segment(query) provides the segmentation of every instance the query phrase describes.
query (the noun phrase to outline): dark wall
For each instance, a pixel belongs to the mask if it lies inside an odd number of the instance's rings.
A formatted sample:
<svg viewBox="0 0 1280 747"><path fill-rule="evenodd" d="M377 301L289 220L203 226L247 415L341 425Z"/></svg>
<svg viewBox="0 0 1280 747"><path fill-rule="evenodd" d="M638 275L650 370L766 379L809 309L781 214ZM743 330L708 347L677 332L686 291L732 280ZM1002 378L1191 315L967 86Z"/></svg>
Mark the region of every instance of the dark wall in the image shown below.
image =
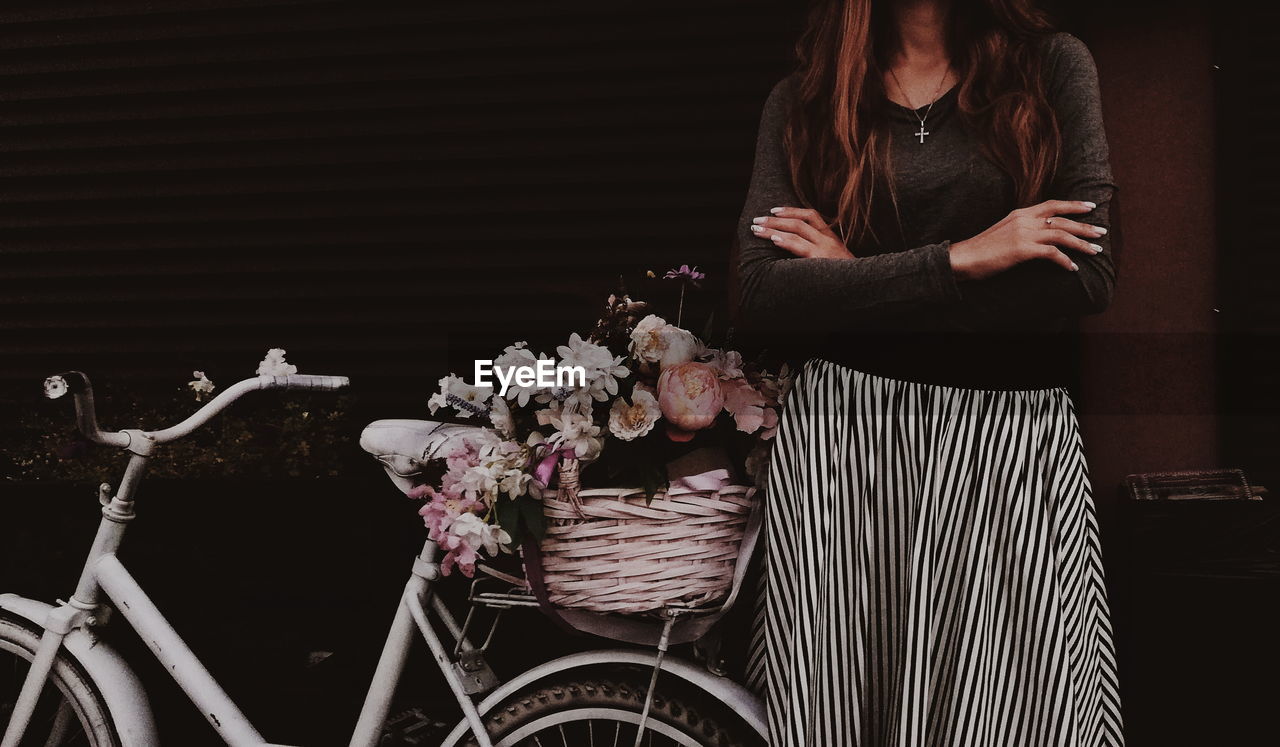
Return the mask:
<svg viewBox="0 0 1280 747"><path fill-rule="evenodd" d="M45 375L74 366L105 380L174 386L198 368L224 384L249 374L267 347L283 346L304 370L352 375L360 401L399 416L422 412L429 390L450 365L495 354L515 339L561 339L572 328L587 328L621 272L635 281L647 270L695 262L721 278L749 173L760 106L785 66L800 7L778 0L678 2L401 2L96 0L92 2L3 4L0 22L0 401L26 402Z"/></svg>
<svg viewBox="0 0 1280 747"><path fill-rule="evenodd" d="M1280 60L1280 7L1268 3L1221 14L1216 29L1216 107L1218 112L1221 202L1218 209L1220 247L1217 292L1220 337L1217 342L1223 451L1232 462L1251 465L1268 484L1280 484L1280 461L1274 457L1280 444L1280 390L1275 383L1280 356L1280 306L1277 302L1277 279L1280 275L1280 231L1276 219L1280 212L1280 102L1274 73Z"/></svg>
<svg viewBox="0 0 1280 747"><path fill-rule="evenodd" d="M1096 10L1079 19L1098 66L1113 171L1120 190L1123 243L1117 256L1119 274L1114 303L1106 313L1085 320L1083 425L1093 480L1104 511L1110 512L1117 484L1129 473L1219 466L1217 376L1214 334L1220 315L1215 309L1231 303L1215 289L1219 258L1217 172L1215 92L1222 72L1215 70L1214 25L1236 9L1197 1L1170 3L1157 8L1145 3L1127 3ZM1260 470L1259 463L1233 463L1229 465Z"/></svg>
<svg viewBox="0 0 1280 747"><path fill-rule="evenodd" d="M1280 480L1274 455L1280 436L1274 369L1277 341L1275 206L1280 186L1280 111L1273 103L1277 11L1271 5L1195 2L1117 3L1086 13L1080 25L1098 63L1113 166L1120 187L1124 241L1115 303L1107 313L1089 321L1084 360L1085 409L1082 421L1091 474L1103 516L1104 545L1119 651L1128 745L1262 744L1275 742L1275 725L1268 715L1278 690L1267 674L1280 664L1280 652L1270 631L1279 622L1274 603L1280 580L1273 558L1279 545L1273 501L1250 505L1116 506L1117 484L1128 473L1220 467L1242 467L1253 482L1274 487Z"/></svg>

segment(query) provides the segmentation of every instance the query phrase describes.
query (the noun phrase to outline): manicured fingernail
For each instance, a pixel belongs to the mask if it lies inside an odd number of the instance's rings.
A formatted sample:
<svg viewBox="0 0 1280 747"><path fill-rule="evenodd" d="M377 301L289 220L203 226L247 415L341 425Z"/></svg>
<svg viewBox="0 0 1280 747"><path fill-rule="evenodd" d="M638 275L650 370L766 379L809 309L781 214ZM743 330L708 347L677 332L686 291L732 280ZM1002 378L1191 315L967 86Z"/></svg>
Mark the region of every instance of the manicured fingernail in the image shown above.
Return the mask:
<svg viewBox="0 0 1280 747"><path fill-rule="evenodd" d="M1084 201L1081 203L1091 209L1096 208L1097 206L1094 202L1088 201Z"/></svg>
<svg viewBox="0 0 1280 747"><path fill-rule="evenodd" d="M1103 247L1099 245L1095 244L1090 244L1090 248L1091 247L1095 253L1099 253L1103 251Z"/></svg>
<svg viewBox="0 0 1280 747"><path fill-rule="evenodd" d="M752 232L760 233L764 231L764 227L757 225L752 225L751 228Z"/></svg>
<svg viewBox="0 0 1280 747"><path fill-rule="evenodd" d="M1078 271L1078 266L1073 262L1071 265L1071 269L1074 271Z"/></svg>
<svg viewBox="0 0 1280 747"><path fill-rule="evenodd" d="M785 208L779 207L774 207L770 209L770 213L775 214L776 214L780 212Z"/></svg>
<svg viewBox="0 0 1280 747"><path fill-rule="evenodd" d="M776 242L781 240L781 235L776 233L770 236L771 240L775 241Z"/></svg>
<svg viewBox="0 0 1280 747"><path fill-rule="evenodd" d="M762 224L768 219L765 217L756 217L752 219L754 224Z"/></svg>
<svg viewBox="0 0 1280 747"><path fill-rule="evenodd" d="M1108 231L1108 229L1104 227L1099 226L1094 228L1098 235L1105 235Z"/></svg>

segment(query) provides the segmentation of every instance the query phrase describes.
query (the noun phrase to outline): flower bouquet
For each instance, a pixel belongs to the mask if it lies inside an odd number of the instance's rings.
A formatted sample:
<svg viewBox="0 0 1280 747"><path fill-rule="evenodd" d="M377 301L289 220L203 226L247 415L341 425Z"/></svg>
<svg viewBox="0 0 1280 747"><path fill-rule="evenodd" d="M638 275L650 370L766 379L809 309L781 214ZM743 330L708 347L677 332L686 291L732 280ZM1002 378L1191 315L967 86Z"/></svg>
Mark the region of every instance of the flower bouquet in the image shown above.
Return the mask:
<svg viewBox="0 0 1280 747"><path fill-rule="evenodd" d="M471 577L477 560L535 541L548 588L557 604L607 611L640 611L661 597L706 601L727 589L755 486L764 480L770 446L791 380L787 368L773 373L735 351L710 345L681 325L685 288L696 288L705 275L687 265L665 276L682 284L676 323L670 323L621 291L609 296L602 315L585 338L575 331L555 352L558 360L517 341L490 362L478 361L474 384L450 373L427 403L431 412L482 425L456 441L446 454L442 478L413 488L408 495L425 502L420 511L432 539L444 550L442 573L457 569ZM555 370L556 380L535 374Z"/></svg>

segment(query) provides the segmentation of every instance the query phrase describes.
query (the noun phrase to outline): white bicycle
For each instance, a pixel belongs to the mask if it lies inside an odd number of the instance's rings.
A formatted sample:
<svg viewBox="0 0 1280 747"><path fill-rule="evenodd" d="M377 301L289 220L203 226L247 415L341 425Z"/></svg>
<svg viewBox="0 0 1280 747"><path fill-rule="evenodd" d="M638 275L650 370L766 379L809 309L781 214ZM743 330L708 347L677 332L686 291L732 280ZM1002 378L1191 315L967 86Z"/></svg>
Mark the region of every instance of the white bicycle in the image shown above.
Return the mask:
<svg viewBox="0 0 1280 747"><path fill-rule="evenodd" d="M642 646L588 651L549 661L500 683L483 657L505 610L540 606L524 580L494 570L471 585L469 614L460 622L432 590L440 578L436 545L428 540L416 557L349 744L370 747L382 743L394 695L414 637L423 638L464 715L442 745L573 747L663 745L691 747L766 743L763 705L748 689L702 664L667 654L668 646L699 640L736 597L745 563L741 561L731 597L715 609L667 609L660 620L566 615L561 622L597 635ZM336 390L349 384L345 377L304 375L258 376L230 387L179 424L160 430L103 431L98 425L90 381L77 371L47 379L47 395L72 394L79 430L92 442L128 452L128 462L118 487L103 484L98 491L103 516L73 595L55 605L10 594L0 595L0 747L74 745L144 747L160 743L145 690L132 669L108 642L108 624L118 616L134 629L224 742L235 746L268 744L162 615L117 556L129 522L136 516L134 496L154 449L190 434L247 392L268 389ZM424 421L379 421L366 428L361 440L401 489L426 465L439 443L438 424ZM752 551L759 523L744 544L744 557Z"/></svg>

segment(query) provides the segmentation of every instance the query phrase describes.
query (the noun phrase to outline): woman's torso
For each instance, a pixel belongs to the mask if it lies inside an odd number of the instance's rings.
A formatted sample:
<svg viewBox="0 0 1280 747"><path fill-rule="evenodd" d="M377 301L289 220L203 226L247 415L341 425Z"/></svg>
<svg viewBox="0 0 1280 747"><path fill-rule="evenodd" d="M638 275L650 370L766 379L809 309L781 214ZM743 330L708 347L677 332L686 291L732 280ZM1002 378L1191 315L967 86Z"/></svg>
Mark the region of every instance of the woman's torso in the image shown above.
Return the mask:
<svg viewBox="0 0 1280 747"><path fill-rule="evenodd" d="M1072 318L1028 318L1011 315L974 321L961 308L926 308L877 321L863 329L829 337L814 356L876 374L932 384L983 389L1040 389L1075 385L1076 335ZM978 235L1009 214L1017 206L1013 180L984 154L981 133L966 125L958 106L959 84L945 91L931 106L914 110L885 99L880 106L889 140L888 151L899 218L895 220L886 200L879 201L878 243L868 242L853 248L855 256L900 251L946 240L957 241ZM927 136L920 140L921 116Z"/></svg>

